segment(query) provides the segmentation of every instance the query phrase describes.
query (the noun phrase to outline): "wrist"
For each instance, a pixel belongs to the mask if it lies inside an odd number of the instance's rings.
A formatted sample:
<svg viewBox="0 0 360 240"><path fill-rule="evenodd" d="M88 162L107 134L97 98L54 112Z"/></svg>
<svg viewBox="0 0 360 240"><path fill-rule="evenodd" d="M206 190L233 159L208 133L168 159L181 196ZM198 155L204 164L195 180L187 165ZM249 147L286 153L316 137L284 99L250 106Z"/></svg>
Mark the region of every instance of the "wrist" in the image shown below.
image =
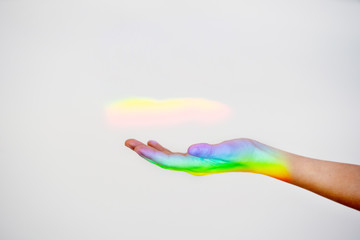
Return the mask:
<svg viewBox="0 0 360 240"><path fill-rule="evenodd" d="M288 155L283 151L264 145L261 149L256 149L253 155L254 165L252 169L254 173L262 174L268 176L287 182L291 181L290 180L290 164Z"/></svg>

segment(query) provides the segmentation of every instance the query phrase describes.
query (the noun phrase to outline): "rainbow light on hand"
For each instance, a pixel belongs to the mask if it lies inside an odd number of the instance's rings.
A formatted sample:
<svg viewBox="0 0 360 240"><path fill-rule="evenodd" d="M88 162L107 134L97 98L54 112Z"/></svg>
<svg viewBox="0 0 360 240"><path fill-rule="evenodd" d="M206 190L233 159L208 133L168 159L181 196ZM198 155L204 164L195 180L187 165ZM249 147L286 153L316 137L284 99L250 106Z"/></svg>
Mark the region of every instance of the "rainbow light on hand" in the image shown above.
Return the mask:
<svg viewBox="0 0 360 240"><path fill-rule="evenodd" d="M285 181L289 181L290 177L289 167L284 153L267 145L252 140L234 139L216 145L202 144L195 144L190 147L187 154L168 154L151 148L146 146L141 146L137 150L140 155L148 161L161 167L167 169L187 172L196 176L228 172L249 172L261 174L273 177Z"/></svg>
<svg viewBox="0 0 360 240"><path fill-rule="evenodd" d="M225 119L233 112L227 105L218 102L200 98L182 98L159 100L148 98L128 98L110 103L106 107L106 117L107 121L111 126L118 127L137 127L173 125L192 122L204 124L212 124Z"/></svg>

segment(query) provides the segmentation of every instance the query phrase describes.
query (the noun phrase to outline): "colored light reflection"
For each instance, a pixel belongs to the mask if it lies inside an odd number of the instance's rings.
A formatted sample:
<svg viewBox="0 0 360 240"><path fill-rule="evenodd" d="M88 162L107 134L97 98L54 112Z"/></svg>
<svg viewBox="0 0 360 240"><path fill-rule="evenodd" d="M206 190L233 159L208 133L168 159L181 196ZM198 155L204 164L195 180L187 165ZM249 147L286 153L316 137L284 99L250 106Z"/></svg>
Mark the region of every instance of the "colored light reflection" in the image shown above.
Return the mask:
<svg viewBox="0 0 360 240"><path fill-rule="evenodd" d="M197 176L228 172L250 172L267 175L285 181L289 181L290 177L289 167L286 159L286 155L277 150L258 142L243 140L231 140L211 147L206 144L196 144L190 147L187 154L169 154L146 147L142 147L139 151L141 156L150 162L163 168L171 170L184 171Z"/></svg>
<svg viewBox="0 0 360 240"><path fill-rule="evenodd" d="M186 123L194 123L211 124L222 121L229 117L232 112L228 106L219 102L209 100L201 98L182 98L159 100L148 98L129 98L121 100L115 101L106 106L106 117L107 121L111 126L120 127L137 127L175 125Z"/></svg>

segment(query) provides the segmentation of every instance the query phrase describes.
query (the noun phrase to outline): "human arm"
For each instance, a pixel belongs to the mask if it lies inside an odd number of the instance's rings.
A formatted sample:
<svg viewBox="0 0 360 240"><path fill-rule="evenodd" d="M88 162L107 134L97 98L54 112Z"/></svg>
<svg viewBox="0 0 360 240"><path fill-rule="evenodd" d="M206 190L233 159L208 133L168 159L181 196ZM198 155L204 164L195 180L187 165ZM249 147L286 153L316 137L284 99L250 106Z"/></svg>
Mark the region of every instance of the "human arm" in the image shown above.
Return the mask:
<svg viewBox="0 0 360 240"><path fill-rule="evenodd" d="M308 190L337 202L355 209L360 210L360 166L356 165L315 159L302 156L287 152L267 145L251 139L244 138L240 138L222 142L217 144L211 144L203 143L191 145L188 149L187 153L172 152L154 141L148 141L147 145L134 139L128 139L124 144L133 150L145 159L163 168L187 172L193 175L203 175L228 172L251 172L266 175L281 180Z"/></svg>
<svg viewBox="0 0 360 240"><path fill-rule="evenodd" d="M284 153L289 164L291 175L289 183L308 190L332 200L355 209L360 210L360 166L352 164L328 161L311 158L285 152Z"/></svg>

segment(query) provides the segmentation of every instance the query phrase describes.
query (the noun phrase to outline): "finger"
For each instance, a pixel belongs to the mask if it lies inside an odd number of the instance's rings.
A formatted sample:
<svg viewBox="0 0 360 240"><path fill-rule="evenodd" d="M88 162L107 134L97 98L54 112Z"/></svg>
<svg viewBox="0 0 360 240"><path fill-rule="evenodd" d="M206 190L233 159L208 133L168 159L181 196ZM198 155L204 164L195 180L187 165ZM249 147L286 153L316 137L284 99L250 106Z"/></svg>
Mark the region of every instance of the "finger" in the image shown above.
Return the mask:
<svg viewBox="0 0 360 240"><path fill-rule="evenodd" d="M138 144L133 150L141 156L148 160L148 159L158 164L163 165L165 166L168 159L168 154L167 154L152 147L144 144Z"/></svg>
<svg viewBox="0 0 360 240"><path fill-rule="evenodd" d="M132 149L133 151L134 149L134 148L140 145L145 145L145 144L135 139L127 139L125 142L125 146L126 146Z"/></svg>
<svg viewBox="0 0 360 240"><path fill-rule="evenodd" d="M190 167L198 167L203 165L200 160L199 158L191 156L188 155L187 157L182 154L167 154L163 152L146 145L139 145L133 150L136 152L142 157L149 161L158 165L164 168L175 170L182 170L186 169Z"/></svg>
<svg viewBox="0 0 360 240"><path fill-rule="evenodd" d="M165 148L160 144L154 140L149 140L147 144L152 147L167 154L172 154L172 152L166 148Z"/></svg>

